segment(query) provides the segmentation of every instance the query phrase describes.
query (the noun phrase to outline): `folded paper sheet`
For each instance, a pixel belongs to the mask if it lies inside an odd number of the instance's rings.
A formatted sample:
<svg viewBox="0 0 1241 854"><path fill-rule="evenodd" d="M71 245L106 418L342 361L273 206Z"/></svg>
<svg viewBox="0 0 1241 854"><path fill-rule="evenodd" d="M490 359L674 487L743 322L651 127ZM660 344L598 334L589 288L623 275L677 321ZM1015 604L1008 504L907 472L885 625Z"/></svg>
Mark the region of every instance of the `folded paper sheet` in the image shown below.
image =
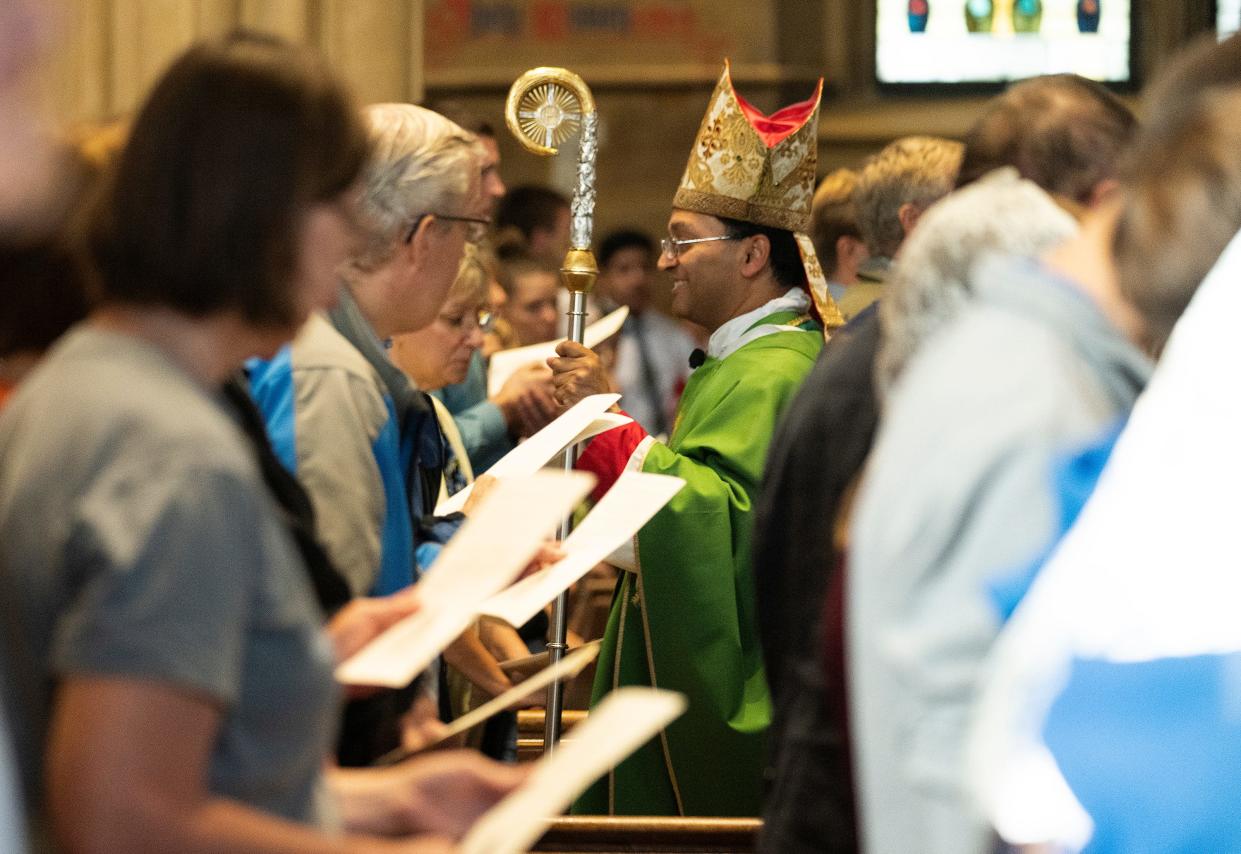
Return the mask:
<svg viewBox="0 0 1241 854"><path fill-rule="evenodd" d="M531 363L546 364L546 360L556 355L555 349L565 338L552 341L499 351L491 356L488 368L488 395L494 396L515 371ZM583 344L592 349L620 331L629 313L628 307L622 307L586 327Z"/></svg>
<svg viewBox="0 0 1241 854"><path fill-rule="evenodd" d="M420 611L397 623L337 668L336 678L344 684L401 687L407 684L476 618L480 603L511 582L532 559L551 530L590 491L595 479L589 474L548 471L507 478L497 484L447 545L419 583Z"/></svg>
<svg viewBox="0 0 1241 854"><path fill-rule="evenodd" d="M556 563L499 592L481 605L481 613L503 619L514 626L521 626L552 600L638 532L684 485L684 480L672 476L630 471L623 474L562 545L566 556Z"/></svg>
<svg viewBox="0 0 1241 854"><path fill-rule="evenodd" d="M564 811L587 787L648 741L685 711L687 703L682 694L649 688L629 687L614 691L587 716L553 754L539 761L527 781L483 816L466 836L459 847L462 854L516 854L527 851L545 830L548 820Z"/></svg>
<svg viewBox="0 0 1241 854"><path fill-rule="evenodd" d="M584 398L540 431L520 444L493 465L487 473L499 479L519 475L527 475L538 471L570 445L630 421L627 417L605 411L620 399L619 394L600 394ZM472 490L471 485L449 497L436 507L435 515L445 515L462 510Z"/></svg>
<svg viewBox="0 0 1241 854"><path fill-rule="evenodd" d="M584 428L566 447L578 444L609 430L631 423L633 419L626 415L620 413L604 412Z"/></svg>

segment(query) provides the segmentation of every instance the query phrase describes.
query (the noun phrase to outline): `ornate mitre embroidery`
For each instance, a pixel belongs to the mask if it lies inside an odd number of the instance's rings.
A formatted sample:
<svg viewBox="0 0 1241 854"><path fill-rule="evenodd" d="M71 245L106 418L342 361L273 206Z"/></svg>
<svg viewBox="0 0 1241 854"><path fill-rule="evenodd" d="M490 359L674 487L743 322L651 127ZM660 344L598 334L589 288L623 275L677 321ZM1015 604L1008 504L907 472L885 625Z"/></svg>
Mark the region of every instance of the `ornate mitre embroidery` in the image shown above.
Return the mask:
<svg viewBox="0 0 1241 854"><path fill-rule="evenodd" d="M677 208L795 231L813 300L828 332L844 322L828 290L810 239L803 234L809 229L816 175L818 118L822 89L822 79L811 99L764 116L735 93L728 61L711 97L673 204Z"/></svg>
<svg viewBox="0 0 1241 854"><path fill-rule="evenodd" d="M728 62L710 99L674 203L677 207L801 232L808 228L814 187L817 146L817 121L822 80L812 98L765 117L740 97L732 85Z"/></svg>
<svg viewBox="0 0 1241 854"><path fill-rule="evenodd" d="M825 336L836 329L844 325L845 321L829 291L826 280L812 242L808 235L799 232L794 235L797 242L807 276L810 295L823 324Z"/></svg>
<svg viewBox="0 0 1241 854"><path fill-rule="evenodd" d="M698 139L690 158L683 184L700 192L721 194L737 198L747 198L758 190L765 159L764 146L744 116L729 86L727 90L717 87L700 130Z"/></svg>
<svg viewBox="0 0 1241 854"><path fill-rule="evenodd" d="M804 169L806 165L810 165L811 183L810 190L813 195L813 178L814 168L817 158L817 124L807 123L791 136L777 144L771 151L772 176L776 184L784 184L789 174L800 167Z"/></svg>

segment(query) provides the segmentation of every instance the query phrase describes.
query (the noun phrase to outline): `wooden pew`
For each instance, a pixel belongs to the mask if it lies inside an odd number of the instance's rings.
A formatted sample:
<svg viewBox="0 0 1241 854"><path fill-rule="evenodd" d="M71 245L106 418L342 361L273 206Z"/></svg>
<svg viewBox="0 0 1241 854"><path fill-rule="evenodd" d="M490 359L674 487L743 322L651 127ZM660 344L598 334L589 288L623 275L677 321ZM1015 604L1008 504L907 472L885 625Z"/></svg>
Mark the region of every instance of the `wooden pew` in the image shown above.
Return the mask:
<svg viewBox="0 0 1241 854"><path fill-rule="evenodd" d="M578 854L748 854L755 851L762 821L755 818L698 818L574 816L555 819L549 829L532 850L538 852L556 852Z"/></svg>

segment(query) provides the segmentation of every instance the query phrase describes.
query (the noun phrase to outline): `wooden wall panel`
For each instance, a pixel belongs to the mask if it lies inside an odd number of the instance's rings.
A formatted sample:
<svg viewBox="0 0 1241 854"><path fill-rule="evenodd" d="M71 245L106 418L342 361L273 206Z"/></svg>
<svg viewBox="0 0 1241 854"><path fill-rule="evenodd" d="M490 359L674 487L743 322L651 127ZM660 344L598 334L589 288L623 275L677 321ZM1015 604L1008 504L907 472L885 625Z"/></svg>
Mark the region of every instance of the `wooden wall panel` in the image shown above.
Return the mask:
<svg viewBox="0 0 1241 854"><path fill-rule="evenodd" d="M411 60L409 35L413 21L421 17L421 3L404 0L323 0L320 22L319 44L325 56L350 84L356 97L363 103L387 101L405 101L410 99Z"/></svg>
<svg viewBox="0 0 1241 854"><path fill-rule="evenodd" d="M59 40L52 48L40 78L43 101L50 106L55 121L70 125L107 118L112 111L110 60L111 50L111 0L73 0L65 4L59 19Z"/></svg>
<svg viewBox="0 0 1241 854"><path fill-rule="evenodd" d="M318 48L349 82L361 102L383 100L416 101L422 98L422 42L424 7L422 0L61 0L63 19L59 39L37 83L41 94L54 118L64 124L102 121L133 112L171 61L196 40L215 37L239 27L274 33Z"/></svg>
<svg viewBox="0 0 1241 854"><path fill-rule="evenodd" d="M111 24L110 86L113 109L119 112L129 112L137 106L154 81L173 59L195 40L199 24L199 3L179 0L119 0L112 5Z"/></svg>
<svg viewBox="0 0 1241 854"><path fill-rule="evenodd" d="M313 41L315 37L315 31L312 27L312 13L310 0L240 0L238 12L238 23L246 28L275 33L291 40L300 42Z"/></svg>

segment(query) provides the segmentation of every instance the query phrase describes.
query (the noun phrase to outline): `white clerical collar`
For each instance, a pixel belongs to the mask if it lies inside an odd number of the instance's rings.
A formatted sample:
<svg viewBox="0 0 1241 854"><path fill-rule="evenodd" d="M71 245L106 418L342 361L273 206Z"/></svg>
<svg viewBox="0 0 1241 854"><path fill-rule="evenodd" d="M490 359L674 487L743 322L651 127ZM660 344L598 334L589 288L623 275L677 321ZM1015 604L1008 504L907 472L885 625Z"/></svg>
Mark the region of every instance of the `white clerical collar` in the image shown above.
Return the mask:
<svg viewBox="0 0 1241 854"><path fill-rule="evenodd" d="M717 359L725 358L741 346L756 337L778 331L785 328L775 325L761 327L762 332L759 336L747 335L752 327L764 317L780 312L792 311L800 314L809 311L810 299L807 293L800 288L791 288L785 294L770 301L756 309L727 321L712 333L708 340L706 353L709 357ZM759 332L759 328L752 331Z"/></svg>

